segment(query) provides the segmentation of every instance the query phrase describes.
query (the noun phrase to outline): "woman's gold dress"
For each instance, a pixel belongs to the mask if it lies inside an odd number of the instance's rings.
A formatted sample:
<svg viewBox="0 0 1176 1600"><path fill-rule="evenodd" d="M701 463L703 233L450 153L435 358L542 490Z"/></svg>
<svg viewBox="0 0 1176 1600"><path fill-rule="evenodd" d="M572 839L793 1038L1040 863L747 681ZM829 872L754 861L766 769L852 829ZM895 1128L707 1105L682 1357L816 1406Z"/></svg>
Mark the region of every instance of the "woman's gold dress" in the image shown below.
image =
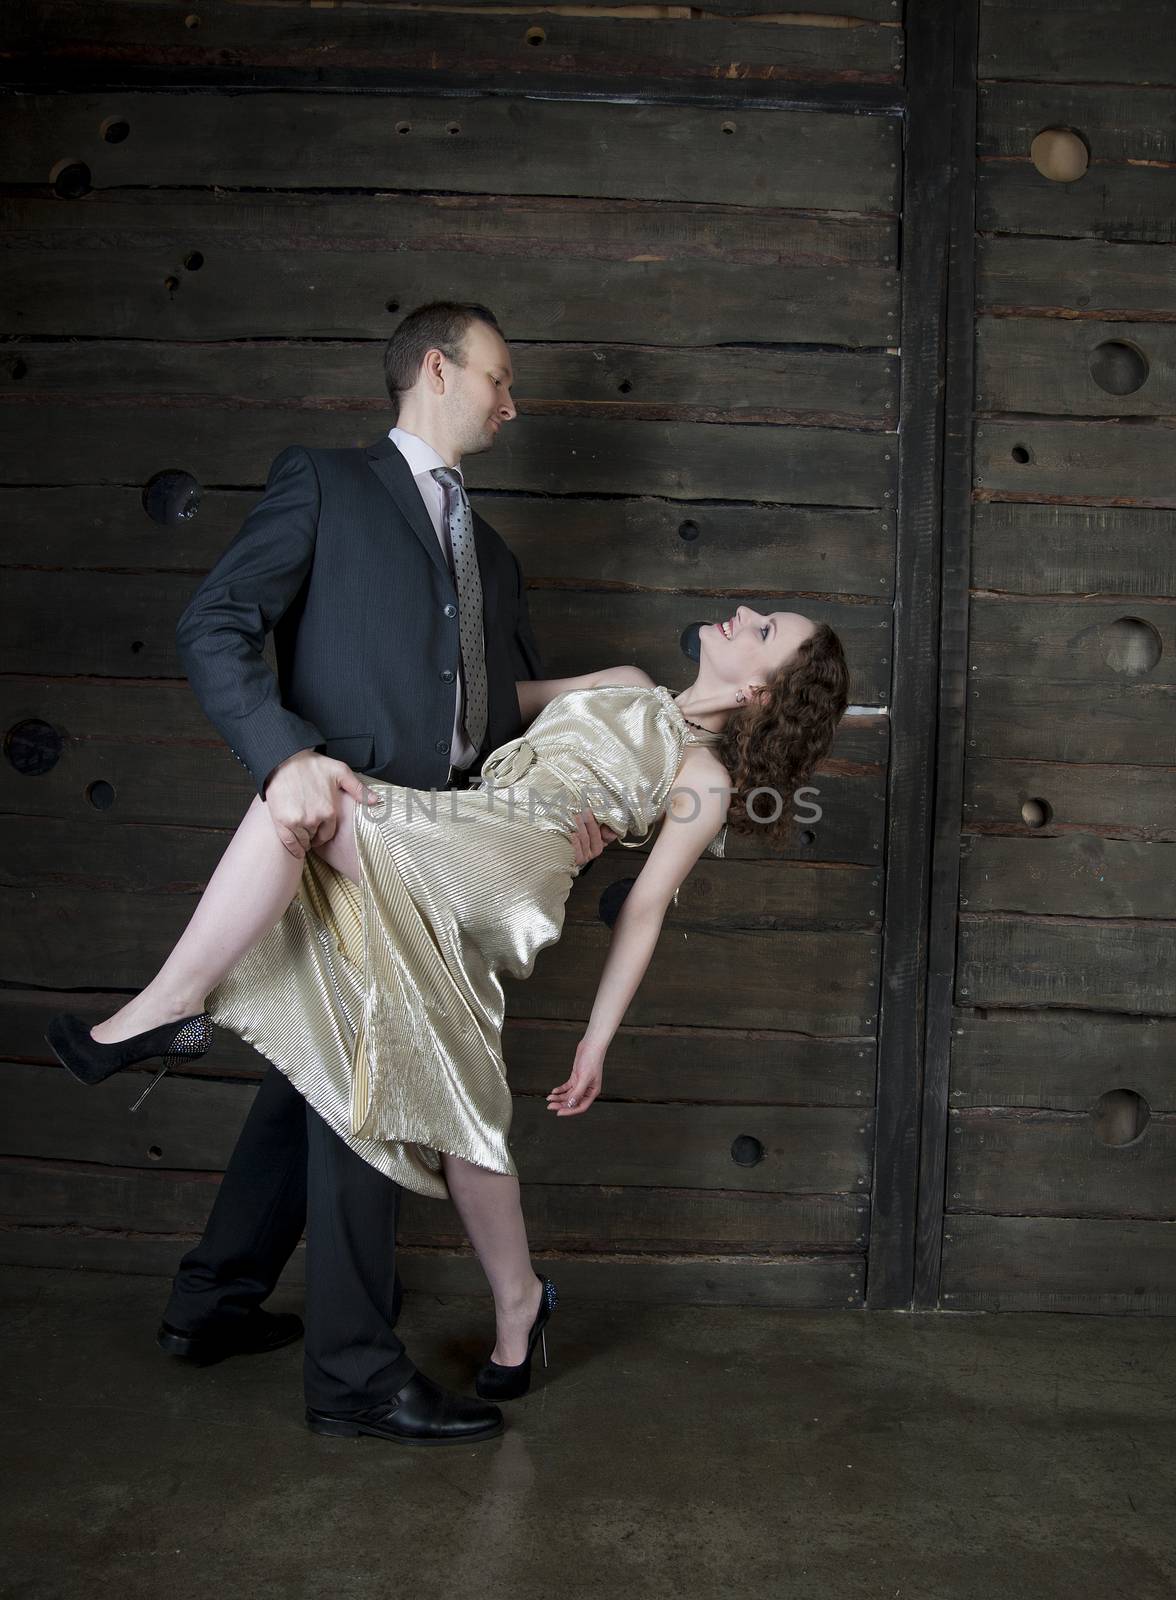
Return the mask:
<svg viewBox="0 0 1176 1600"><path fill-rule="evenodd" d="M214 1022L239 1034L275 1064L355 1153L408 1189L441 1199L448 1195L441 1151L505 1174L517 1174L507 1141L513 1107L500 1044L505 1002L498 973L529 977L537 952L558 939L576 866L568 821L586 808L618 835L647 836L664 809L687 743L717 743L718 736L692 730L666 687L607 685L564 692L549 703L522 735L487 756L479 789L423 792L365 777L381 803L355 807L355 838L362 876L358 885L309 852L296 896L274 929L237 962L205 1002ZM707 848L722 854L722 834Z"/></svg>

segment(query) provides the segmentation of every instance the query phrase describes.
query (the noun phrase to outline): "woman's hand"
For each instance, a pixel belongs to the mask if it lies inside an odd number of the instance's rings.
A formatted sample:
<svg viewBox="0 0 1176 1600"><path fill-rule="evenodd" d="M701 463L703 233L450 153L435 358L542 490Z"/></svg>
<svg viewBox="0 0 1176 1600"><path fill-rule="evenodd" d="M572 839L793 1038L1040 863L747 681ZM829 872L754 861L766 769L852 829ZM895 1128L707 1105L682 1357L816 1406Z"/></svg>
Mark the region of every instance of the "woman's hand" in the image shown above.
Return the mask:
<svg viewBox="0 0 1176 1600"><path fill-rule="evenodd" d="M566 1082L550 1091L547 1098L548 1108L559 1116L579 1114L588 1109L599 1093L602 1081L604 1053L583 1039L577 1049L572 1071Z"/></svg>

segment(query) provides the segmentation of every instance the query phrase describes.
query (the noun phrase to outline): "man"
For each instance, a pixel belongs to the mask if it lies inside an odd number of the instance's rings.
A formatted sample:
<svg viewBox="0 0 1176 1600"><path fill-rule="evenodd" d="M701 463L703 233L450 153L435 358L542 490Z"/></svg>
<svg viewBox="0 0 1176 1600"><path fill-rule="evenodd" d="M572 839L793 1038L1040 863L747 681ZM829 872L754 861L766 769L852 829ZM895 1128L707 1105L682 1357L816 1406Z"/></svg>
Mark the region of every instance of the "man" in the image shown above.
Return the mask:
<svg viewBox="0 0 1176 1600"><path fill-rule="evenodd" d="M515 680L542 676L518 562L499 536L470 508L460 471L461 457L489 448L514 415L510 353L493 314L481 305L442 302L420 307L404 319L387 344L384 367L397 425L367 448L328 450L288 447L273 461L264 495L184 611L176 633L184 665L201 705L258 785L283 846L298 856L334 835L340 789L358 772L417 788L465 787L487 753L521 731ZM158 1335L161 1349L200 1364L288 1344L303 1332L299 1318L260 1310L307 1224L305 1379L308 1425L322 1432L340 1417L364 1422L364 1431L406 1443L471 1442L503 1431L499 1408L447 1392L417 1370L394 1331L403 1295L394 1260L400 1188L350 1150L272 1065L265 1074L229 1164L201 1242L182 1260ZM596 857L612 835L584 812L573 835L579 865ZM277 677L262 657L266 635L274 631Z"/></svg>

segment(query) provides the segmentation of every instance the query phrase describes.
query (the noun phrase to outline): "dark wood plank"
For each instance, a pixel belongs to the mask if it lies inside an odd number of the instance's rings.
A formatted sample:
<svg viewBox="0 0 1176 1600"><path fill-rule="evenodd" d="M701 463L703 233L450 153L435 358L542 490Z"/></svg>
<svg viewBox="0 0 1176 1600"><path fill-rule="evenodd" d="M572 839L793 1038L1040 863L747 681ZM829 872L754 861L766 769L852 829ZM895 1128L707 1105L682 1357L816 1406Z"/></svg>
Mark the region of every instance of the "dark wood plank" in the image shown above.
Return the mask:
<svg viewBox="0 0 1176 1600"><path fill-rule="evenodd" d="M1176 255L1141 244L1110 242L1102 239L1062 240L1022 237L989 237L978 240L980 270L977 309L1013 313L1160 321L1176 319Z"/></svg>
<svg viewBox="0 0 1176 1600"><path fill-rule="evenodd" d="M1053 182L1041 176L1026 157L981 162L977 175L976 226L986 232L1052 236L1056 238L1098 239L1169 244L1176 242L1176 168L1093 161L1084 177L1073 183Z"/></svg>
<svg viewBox="0 0 1176 1600"><path fill-rule="evenodd" d="M457 28L447 15L405 6L351 4L332 17L329 42L312 10L299 7L239 7L221 0L202 0L200 27L177 39L174 9L159 0L77 0L48 7L33 0L14 0L6 54L16 58L41 56L55 62L99 58L131 68L182 61L189 67L283 68L303 72L344 67L371 73L424 71L500 81L504 77L549 81L585 75L620 77L633 73L665 79L720 78L891 83L901 76L902 29L881 25L764 27L740 17L676 16L672 11L607 17L544 13L540 25L524 14L483 15L468 10Z"/></svg>
<svg viewBox="0 0 1176 1600"><path fill-rule="evenodd" d="M1140 1220L1001 1217L953 1216L944 1234L944 1307L953 1311L1065 1311L1093 1314L1170 1314L1176 1311L1176 1223Z"/></svg>
<svg viewBox="0 0 1176 1600"><path fill-rule="evenodd" d="M613 1100L756 1105L813 1104L857 1107L872 1104L875 1074L874 1042L867 1038L821 1038L736 1026L705 1028L668 1024L646 1027L623 1025L614 1037L608 1055L609 1095ZM58 1011L71 1011L94 1023L123 1004L122 994L8 989L0 993L0 1031L10 1060L56 1065L43 1036L49 1018ZM506 1018L504 1048L512 1090L517 1095L543 1095L564 1077L583 1031L579 1023ZM235 1035L220 1028L209 1056L184 1068L183 1076L256 1079L269 1064Z"/></svg>
<svg viewBox="0 0 1176 1600"><path fill-rule="evenodd" d="M1166 84L1176 83L1176 39L1171 28L1171 12L1164 0L1123 0L1111 7L1102 0L1069 0L1060 5L1051 0L983 0L979 68L982 77L1043 79L1071 85L1088 79L1099 83Z"/></svg>
<svg viewBox="0 0 1176 1600"><path fill-rule="evenodd" d="M912 1307L926 1310L938 1305L954 972L959 889L959 832L967 731L968 632L975 341L975 222L977 0L955 5L950 128L943 131L950 142L951 178L947 206L947 263L942 335L944 343L943 451L941 501L938 667L938 722L934 754L935 773L931 823L925 1041L920 1097Z"/></svg>
<svg viewBox="0 0 1176 1600"><path fill-rule="evenodd" d="M983 682L970 684L968 728L970 750L979 755L1042 761L1140 764L1157 767L1161 781L1169 781L1170 768L1176 764L1176 722L1171 713L1172 687L1163 683L1156 685L1147 680L1099 682L1095 691L1089 680L1061 682L1015 676L985 675Z"/></svg>
<svg viewBox="0 0 1176 1600"><path fill-rule="evenodd" d="M1176 1159L1176 1115L1152 1115L1143 1133L1126 1145L1108 1145L1098 1136L1090 1116L1052 1110L986 1109L952 1109L950 1155L947 1178L948 1212L976 1212L992 1215L1133 1217L1176 1221L1176 1202L1171 1177Z"/></svg>
<svg viewBox="0 0 1176 1600"><path fill-rule="evenodd" d="M218 738L186 684L167 680L51 679L17 676L0 677L0 728L5 734L23 720L45 720L63 736L62 755L48 773L35 776L20 773L9 761L0 761L0 809L29 816L64 818L102 845L96 829L132 823L234 829L254 796L252 783ZM727 857L734 861L769 860L844 861L875 867L880 855L888 729L886 716L852 715L842 720L829 756L817 768L793 812L800 824L791 843L782 849L754 835L728 837ZM624 852L634 874L647 851ZM685 674L682 665L666 675L676 689ZM110 786L92 794L95 783Z"/></svg>
<svg viewBox="0 0 1176 1600"><path fill-rule="evenodd" d="M530 588L552 585L666 590L727 599L742 592L774 593L784 581L788 592L890 599L893 562L893 514L871 510L837 510L709 502L691 505L659 498L562 498L475 492L471 501L517 554ZM142 569L202 572L210 568L258 498L255 492L203 490L195 516L174 527L161 528L145 514L139 489L80 486L63 489L0 488L0 564L79 569Z"/></svg>
<svg viewBox="0 0 1176 1600"><path fill-rule="evenodd" d="M385 241L366 251L274 246L256 250L201 250L205 262L197 274L182 270L192 245L188 244L108 245L99 253L69 245L0 251L0 286L17 330L26 335L122 334L155 339L343 338L386 339L402 312L433 298L477 299L492 306L510 340L553 338L690 346L754 341L880 347L897 341L897 281L891 270L871 266L831 268L806 263L789 269L706 261L572 261L449 252L399 251ZM652 253L650 245L636 245L637 255Z"/></svg>
<svg viewBox="0 0 1176 1600"><path fill-rule="evenodd" d="M0 671L23 674L183 677L174 639L176 621L198 585L195 577L181 574L29 571L10 569L6 584L12 616L0 647ZM612 593L603 605L600 594L553 588L533 591L528 597L531 616L549 671L555 676L592 670L597 665L638 659L659 683L682 677L679 641L682 630L699 616L699 598L672 594ZM841 638L851 665L851 703L866 705L883 703L889 681L889 609L883 604L806 601L806 613L829 621ZM74 619L66 636L46 629L45 618L54 616ZM768 612L780 609L773 596L758 596L751 603Z"/></svg>
<svg viewBox="0 0 1176 1600"><path fill-rule="evenodd" d="M1036 318L981 318L977 324L977 410L1083 417L1162 417L1176 415L1176 327L1153 323L1061 320ZM1129 394L1109 393L1091 373L1098 368L1100 346L1124 344L1143 358L1145 377L1140 387Z"/></svg>
<svg viewBox="0 0 1176 1600"><path fill-rule="evenodd" d="M855 0L852 16L845 13L845 0L816 0L815 4L806 4L806 15L828 15L833 20L823 25L831 27L855 27L859 18L896 24L896 0ZM708 0L707 13L740 17L778 16L778 0ZM463 9L467 6L482 8L486 0L447 0L447 9ZM364 0L365 5L396 7L403 5L406 0ZM616 0L583 0L590 7L615 8Z"/></svg>
<svg viewBox="0 0 1176 1600"><path fill-rule="evenodd" d="M1001 676L1032 675L1057 683L1080 682L1100 687L1124 679L1146 682L1157 699L1156 725L1164 720L1163 704L1176 680L1176 658L1162 646L1171 635L1173 608L1160 603L1097 598L1078 600L975 597L971 617L972 664L979 681L971 686L976 695L983 697L988 673ZM1144 622L1156 630L1161 646L1158 658L1150 668L1131 671L1131 655L1124 657L1118 624L1122 620Z"/></svg>
<svg viewBox="0 0 1176 1600"><path fill-rule="evenodd" d="M712 1027L726 1017L738 1017L742 1026L784 1029L827 1036L869 1033L875 1017L878 937L867 932L839 931L768 932L680 930L666 931L627 1018L637 1024L678 1023ZM197 895L51 885L43 889L1 888L4 924L0 936L0 954L8 981L57 988L137 988L148 981L183 929L195 905ZM530 982L509 984L509 1007L516 1016L587 1019L610 937L606 927L570 924L558 945L542 953ZM707 983L699 984L698 970L706 971Z"/></svg>
<svg viewBox="0 0 1176 1600"><path fill-rule="evenodd" d="M188 896L203 889L229 841L230 833L206 828L102 825L99 812L89 828L72 819L0 815L0 887L35 890L57 887L83 892L115 890L131 894ZM853 928L880 931L880 874L861 865L703 859L697 861L666 919L667 937L677 928L769 930ZM619 849L601 859L592 876L575 882L564 913L568 924L597 924L599 900L611 884L631 879L645 861Z"/></svg>
<svg viewBox="0 0 1176 1600"><path fill-rule="evenodd" d="M854 1251L865 1246L861 1230L869 1205L864 1195L797 1196L676 1189L524 1184L521 1198L530 1246L537 1251L654 1251L685 1255L725 1253L740 1255L805 1251ZM201 1232L218 1188L220 1174L105 1168L96 1164L0 1158L0 1224L153 1233ZM454 1206L406 1192L402 1200L397 1243L402 1247L466 1248L466 1234Z"/></svg>
<svg viewBox="0 0 1176 1600"><path fill-rule="evenodd" d="M870 1158L870 1113L859 1107L650 1105L597 1100L589 1117L557 1120L536 1097L517 1100L509 1140L522 1178L530 1183L635 1185L800 1194L867 1193ZM123 1073L94 1088L80 1085L63 1069L11 1064L0 1066L0 1090L5 1106L0 1154L98 1163L118 1167L222 1172L254 1092L253 1086L187 1078L163 1081L133 1117L126 1109L145 1080L144 1072ZM732 1142L742 1134L760 1140L764 1156L753 1167L736 1163L731 1156Z"/></svg>
<svg viewBox="0 0 1176 1600"><path fill-rule="evenodd" d="M963 806L967 827L976 831L1025 833L1022 808L1028 800L1044 800L1051 810L1046 825L1033 832L1055 837L1069 833L1112 839L1137 839L1152 842L1176 842L1176 770L1168 767L1132 766L1082 761L1014 760L973 756L968 762Z"/></svg>
<svg viewBox="0 0 1176 1600"><path fill-rule="evenodd" d="M909 43L908 102L903 170L903 351L892 691L893 756L888 773L886 868L886 932L880 990L887 998L880 1014L877 1142L869 1256L868 1302L873 1309L907 1308L914 1300L927 1012L935 830L935 771L940 712L938 599L943 579L943 487L949 251L953 234L952 187L956 144L951 131L958 93L966 95L966 76L957 57L967 52L970 6L939 6L932 0L910 0L904 11ZM944 736L952 738L949 715Z"/></svg>
<svg viewBox="0 0 1176 1600"><path fill-rule="evenodd" d="M961 904L975 914L994 911L1085 917L1176 918L1176 854L1157 843L1106 839L1081 832L1059 837L1041 837L1042 830L1033 829L1033 837L970 836L962 840Z"/></svg>
<svg viewBox="0 0 1176 1600"><path fill-rule="evenodd" d="M1082 421L1058 422L989 420L977 423L975 445L976 484L984 493L1030 500L1051 500L1061 504L1091 502L1117 503L1144 506L1176 506L1176 453L1172 448L1172 430L1162 425ZM1013 457L1013 450L1028 450L1029 460L1019 461Z"/></svg>
<svg viewBox="0 0 1176 1600"><path fill-rule="evenodd" d="M32 95L0 103L0 175L6 183L45 184L62 151L89 166L95 188L155 185L304 189L441 190L516 195L568 194L570 172L578 194L593 197L762 205L873 213L895 212L900 129L896 119L817 112L619 104L531 99L397 97L392 118L383 95L252 92L246 95L125 92L114 95ZM118 144L105 142L100 128L112 114L127 122L130 134ZM789 28L754 28L757 45L769 54ZM697 23L686 24L711 74L715 67ZM611 18L599 25L618 38L626 25ZM454 35L452 24L437 16L432 23ZM412 131L389 139L397 125Z"/></svg>
<svg viewBox="0 0 1176 1600"><path fill-rule="evenodd" d="M635 1303L748 1304L796 1308L850 1309L863 1305L864 1257L860 1255L677 1258L640 1255L626 1257L537 1255L535 1263L551 1274L557 1270L560 1289L569 1299ZM74 1234L36 1228L0 1228L0 1264L110 1271L164 1277L171 1277L195 1236L183 1235L161 1240L117 1234ZM408 1292L485 1297L485 1277L472 1252L462 1254L407 1246L397 1252L397 1269ZM305 1282L304 1250L297 1248L281 1278L282 1287L298 1288Z"/></svg>
<svg viewBox="0 0 1176 1600"><path fill-rule="evenodd" d="M1176 1047L1176 1021L1062 1011L1035 1013L989 1011L979 1016L973 1011L961 1011L954 1021L951 1078L952 1106L1022 1106L1086 1112L1103 1093L1126 1088L1144 1097L1153 1112L1176 1113L1176 1080L1170 1067Z"/></svg>
<svg viewBox="0 0 1176 1600"><path fill-rule="evenodd" d="M223 255L260 257L275 266L294 249L311 256L317 274L333 252L399 258L414 252L500 258L498 295L512 292L509 279L530 261L547 260L570 268L585 260L643 265L647 269L692 261L695 274L704 275L706 262L793 268L855 266L894 267L897 260L897 219L809 209L790 211L767 193L761 204L730 205L574 195L473 194L381 191L375 196L325 192L271 191L238 196L221 189L96 189L65 206L57 196L23 190L0 196L0 250L41 250L53 256L89 254L93 272L100 271L99 252L134 252L163 264L182 274L184 254L199 246L206 270ZM550 336L551 318L562 310L548 299L545 305L515 308L514 317L534 316L538 337ZM265 307L265 283L237 285L238 293ZM138 296L140 317L148 313Z"/></svg>
<svg viewBox="0 0 1176 1600"><path fill-rule="evenodd" d="M497 450L478 456L470 487L548 494L651 494L678 500L706 498L889 508L892 503L894 441L884 434L817 427L775 427L770 434L755 424L633 423L585 418L533 417L505 431ZM326 448L365 445L387 432L387 411L296 414L280 406L251 409L246 428L237 410L196 407L169 412L149 403L118 408L116 429L105 406L77 407L54 402L36 406L9 405L0 452L0 470L10 484L144 484L162 468L180 465L204 484L235 487L264 481L269 461L293 441ZM48 451L49 441L63 437L67 428L73 445L68 455Z"/></svg>
<svg viewBox="0 0 1176 1600"><path fill-rule="evenodd" d="M893 431L897 408L898 358L845 351L744 350L735 361L728 350L665 350L645 343L621 344L610 331L609 340L592 346L513 343L514 398L522 415L583 415L624 419L784 422ZM99 391L107 402L141 403L147 394L161 407L187 407L200 397L245 412L260 402L285 405L301 412L376 408L386 401L382 343L353 341L302 343L202 342L196 345L97 340L82 345L22 342L5 353L24 364L19 393L25 403L66 398L83 406Z"/></svg>
<svg viewBox="0 0 1176 1600"><path fill-rule="evenodd" d="M1120 507L1079 507L983 501L974 507L972 549L972 581L977 589L1022 594L1131 595L1143 597L1176 597L1176 541L1171 537L1172 520L1170 512Z"/></svg>
<svg viewBox="0 0 1176 1600"><path fill-rule="evenodd" d="M1176 995L1170 978L1176 959L1176 921L1114 920L971 914L969 909L960 915L957 1000L970 1006L1060 1006L1091 1010L1166 1015L1176 1012Z"/></svg>
<svg viewBox="0 0 1176 1600"><path fill-rule="evenodd" d="M1170 91L1147 87L1147 73L1117 83L1110 81L1112 74L1099 71L1097 84L1087 86L1068 78L1063 89L1051 81L984 84L980 91L976 149L981 157L1028 158L1033 140L1043 129L1060 126L1078 131L1086 142L1095 162L1151 161L1159 164L1176 161L1176 124ZM1015 77L1036 79L1044 76L1031 71L1015 73Z"/></svg>

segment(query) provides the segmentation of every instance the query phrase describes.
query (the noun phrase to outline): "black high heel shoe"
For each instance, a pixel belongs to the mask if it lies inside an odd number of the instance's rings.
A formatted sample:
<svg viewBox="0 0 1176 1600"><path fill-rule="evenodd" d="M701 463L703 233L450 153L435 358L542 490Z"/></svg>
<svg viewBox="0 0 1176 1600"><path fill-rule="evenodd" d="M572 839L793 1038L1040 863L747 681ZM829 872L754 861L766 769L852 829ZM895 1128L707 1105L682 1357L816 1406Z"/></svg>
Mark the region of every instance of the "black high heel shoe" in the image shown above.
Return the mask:
<svg viewBox="0 0 1176 1600"><path fill-rule="evenodd" d="M542 1281L542 1294L539 1309L528 1335L527 1352L524 1361L517 1365L503 1365L490 1360L477 1373L475 1383L476 1393L483 1398L497 1400L517 1398L525 1394L530 1386L530 1364L536 1341L541 1340L544 1368L548 1366L545 1327L558 1302L555 1283L545 1277Z"/></svg>
<svg viewBox="0 0 1176 1600"><path fill-rule="evenodd" d="M207 1011L176 1022L170 1022L121 1041L105 1044L94 1040L85 1021L74 1014L60 1013L52 1018L44 1036L57 1059L80 1081L88 1085L97 1084L121 1069L158 1056L164 1057L164 1065L130 1108L134 1112L175 1060L194 1060L204 1055L212 1043L212 1025Z"/></svg>

